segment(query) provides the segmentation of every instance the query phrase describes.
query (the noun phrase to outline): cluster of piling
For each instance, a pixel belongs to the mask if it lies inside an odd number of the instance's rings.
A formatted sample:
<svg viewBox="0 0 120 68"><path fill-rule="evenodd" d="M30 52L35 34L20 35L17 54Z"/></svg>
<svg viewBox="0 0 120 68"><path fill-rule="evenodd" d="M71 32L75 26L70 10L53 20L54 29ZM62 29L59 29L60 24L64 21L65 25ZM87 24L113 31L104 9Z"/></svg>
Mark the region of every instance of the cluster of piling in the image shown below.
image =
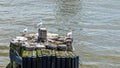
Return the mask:
<svg viewBox="0 0 120 68"><path fill-rule="evenodd" d="M15 54L19 53L19 57L21 57L22 63L23 64L18 64L18 63L12 60L11 59L12 68L79 68L79 56L78 56L72 51L62 51L47 49L30 48L27 48L23 46L19 46L22 44L16 44L18 45L11 43L11 46L10 51L14 53ZM16 50L17 52L17 53L13 51Z"/></svg>
<svg viewBox="0 0 120 68"><path fill-rule="evenodd" d="M71 33L69 33L67 37L65 36L58 36L58 34L51 34L49 33L48 35L46 28L39 28L38 31L38 33L34 34L27 34L25 31L22 36L17 37L10 42L10 68L79 68L79 56L76 55L72 49L73 49L72 46L72 42L73 40L71 36Z"/></svg>

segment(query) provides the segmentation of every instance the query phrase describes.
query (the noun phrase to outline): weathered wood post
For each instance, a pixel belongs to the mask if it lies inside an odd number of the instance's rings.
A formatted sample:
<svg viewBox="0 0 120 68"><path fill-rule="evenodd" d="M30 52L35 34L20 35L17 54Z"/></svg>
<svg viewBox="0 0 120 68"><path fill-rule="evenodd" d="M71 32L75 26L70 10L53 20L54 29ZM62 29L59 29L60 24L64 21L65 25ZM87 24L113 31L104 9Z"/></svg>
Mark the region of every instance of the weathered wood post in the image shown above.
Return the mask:
<svg viewBox="0 0 120 68"><path fill-rule="evenodd" d="M72 51L73 49L72 45L73 39L74 38L67 38L66 37L65 42L67 46L67 51Z"/></svg>
<svg viewBox="0 0 120 68"><path fill-rule="evenodd" d="M39 28L38 31L38 42L45 42L47 39L47 32L46 28Z"/></svg>

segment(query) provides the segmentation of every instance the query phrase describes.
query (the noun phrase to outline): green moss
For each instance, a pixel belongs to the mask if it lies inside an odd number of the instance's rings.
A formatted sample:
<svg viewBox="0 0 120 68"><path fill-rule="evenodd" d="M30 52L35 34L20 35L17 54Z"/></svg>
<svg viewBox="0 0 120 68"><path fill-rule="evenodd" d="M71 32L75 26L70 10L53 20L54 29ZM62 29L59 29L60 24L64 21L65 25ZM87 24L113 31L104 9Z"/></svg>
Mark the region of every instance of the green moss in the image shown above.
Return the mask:
<svg viewBox="0 0 120 68"><path fill-rule="evenodd" d="M62 57L72 57L76 56L74 52L68 51L59 51L46 49L42 49L40 50L36 50L30 51L22 50L22 57L27 56L27 57L31 57L34 56L35 57L45 55L51 56Z"/></svg>
<svg viewBox="0 0 120 68"><path fill-rule="evenodd" d="M41 56L42 54L41 50L36 50L36 54L37 56Z"/></svg>

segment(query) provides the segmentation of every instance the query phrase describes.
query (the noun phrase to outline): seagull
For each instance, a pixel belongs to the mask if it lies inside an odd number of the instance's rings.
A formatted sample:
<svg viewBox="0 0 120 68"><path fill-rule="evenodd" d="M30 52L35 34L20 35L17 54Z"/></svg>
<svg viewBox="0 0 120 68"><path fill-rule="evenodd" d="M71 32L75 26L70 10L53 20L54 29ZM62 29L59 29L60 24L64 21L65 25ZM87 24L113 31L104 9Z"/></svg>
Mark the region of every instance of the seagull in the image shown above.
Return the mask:
<svg viewBox="0 0 120 68"><path fill-rule="evenodd" d="M25 36L27 34L28 30L26 27L24 30L23 28L22 35Z"/></svg>
<svg viewBox="0 0 120 68"><path fill-rule="evenodd" d="M37 27L40 27L44 24L40 21L41 22L37 24Z"/></svg>
<svg viewBox="0 0 120 68"><path fill-rule="evenodd" d="M67 37L72 38L72 31L67 33Z"/></svg>
<svg viewBox="0 0 120 68"><path fill-rule="evenodd" d="M28 29L26 28L22 31L24 32L28 32Z"/></svg>

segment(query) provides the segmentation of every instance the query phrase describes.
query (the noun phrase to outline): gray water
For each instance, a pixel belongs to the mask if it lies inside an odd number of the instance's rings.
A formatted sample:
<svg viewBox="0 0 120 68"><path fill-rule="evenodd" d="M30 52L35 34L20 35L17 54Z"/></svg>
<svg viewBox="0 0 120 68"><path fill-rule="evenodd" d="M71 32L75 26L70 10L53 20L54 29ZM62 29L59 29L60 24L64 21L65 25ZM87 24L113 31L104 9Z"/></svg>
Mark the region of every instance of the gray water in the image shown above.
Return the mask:
<svg viewBox="0 0 120 68"><path fill-rule="evenodd" d="M41 19L44 24L45 27L47 27L49 32L53 32L61 34L65 34L70 31L72 30L73 32L74 42L74 46L78 55L80 55L80 68L120 68L120 6L120 0L80 0L82 1L76 0L0 0L0 68L5 68L5 67L9 62L9 43L11 39L17 35L20 35L20 33L23 29L27 27L28 28L30 33L33 32L37 32L36 27L36 25Z"/></svg>

